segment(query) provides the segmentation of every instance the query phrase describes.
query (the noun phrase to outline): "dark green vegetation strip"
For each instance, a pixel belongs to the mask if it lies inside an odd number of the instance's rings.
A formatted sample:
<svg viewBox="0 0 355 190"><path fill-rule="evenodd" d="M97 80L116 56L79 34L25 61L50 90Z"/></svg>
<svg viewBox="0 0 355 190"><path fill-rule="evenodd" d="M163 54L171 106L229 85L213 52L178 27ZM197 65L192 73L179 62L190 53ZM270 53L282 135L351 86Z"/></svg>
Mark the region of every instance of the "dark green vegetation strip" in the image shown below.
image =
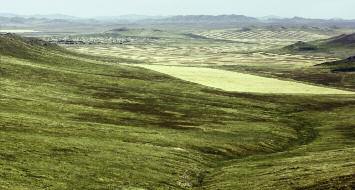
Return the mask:
<svg viewBox="0 0 355 190"><path fill-rule="evenodd" d="M136 188L153 189L310 189L314 187L335 188L352 188L348 179L352 179L355 167L352 159L355 155L353 134L355 119L355 96L266 96L246 94L227 93L185 82L151 71L97 60L85 61L82 56L67 53L58 47L45 45L40 42L29 42L15 36L0 36L0 45L0 189L132 189ZM339 184L340 180L347 181Z"/></svg>

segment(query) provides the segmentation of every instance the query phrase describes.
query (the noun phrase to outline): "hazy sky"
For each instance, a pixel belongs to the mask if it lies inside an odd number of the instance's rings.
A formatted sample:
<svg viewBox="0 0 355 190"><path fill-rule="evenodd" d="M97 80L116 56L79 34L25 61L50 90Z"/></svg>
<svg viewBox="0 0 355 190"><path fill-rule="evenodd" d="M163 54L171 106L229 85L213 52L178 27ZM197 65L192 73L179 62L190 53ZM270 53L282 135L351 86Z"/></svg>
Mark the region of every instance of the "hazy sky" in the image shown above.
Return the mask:
<svg viewBox="0 0 355 190"><path fill-rule="evenodd" d="M340 18L355 19L355 0L0 0L0 13L6 13L29 14L50 14L57 13L83 17L106 16L113 16L129 14L153 15L208 14L241 14L260 17L270 15L276 15L286 17L298 16L316 18Z"/></svg>

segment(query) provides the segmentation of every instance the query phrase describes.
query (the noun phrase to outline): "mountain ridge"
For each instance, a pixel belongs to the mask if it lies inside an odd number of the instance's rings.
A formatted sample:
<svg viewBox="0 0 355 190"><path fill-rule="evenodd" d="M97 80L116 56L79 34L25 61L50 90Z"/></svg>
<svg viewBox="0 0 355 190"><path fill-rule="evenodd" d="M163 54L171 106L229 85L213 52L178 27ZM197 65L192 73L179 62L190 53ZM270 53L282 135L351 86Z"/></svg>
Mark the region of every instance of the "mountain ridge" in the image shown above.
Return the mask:
<svg viewBox="0 0 355 190"><path fill-rule="evenodd" d="M275 16L263 17L258 18L249 16L233 14L223 15L184 15L162 16L131 15L111 16L91 17L93 18L76 17L68 15L58 14L38 15L19 15L8 13L0 13L0 26L17 26L20 24L27 26L46 25L46 24L60 20L67 23L86 24L125 24L129 23L142 24L160 24L164 25L171 24L203 24L207 25L220 24L229 25L233 24L254 25L262 25L297 26L315 26L334 27L332 26L341 27L348 27L355 28L355 20L335 19L318 19L298 17L288 18L283 18Z"/></svg>

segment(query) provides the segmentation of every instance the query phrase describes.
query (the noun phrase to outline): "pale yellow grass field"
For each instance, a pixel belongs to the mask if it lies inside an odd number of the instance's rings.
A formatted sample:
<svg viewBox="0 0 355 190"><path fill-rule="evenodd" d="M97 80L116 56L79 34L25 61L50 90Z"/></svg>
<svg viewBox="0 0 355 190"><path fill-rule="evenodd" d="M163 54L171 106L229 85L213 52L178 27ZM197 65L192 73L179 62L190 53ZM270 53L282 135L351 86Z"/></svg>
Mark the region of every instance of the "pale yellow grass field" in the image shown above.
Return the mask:
<svg viewBox="0 0 355 190"><path fill-rule="evenodd" d="M155 65L141 64L137 64L137 66L156 71L162 73L187 81L223 90L227 91L236 92L256 93L281 94L355 94L354 92L346 91L323 87L305 84L297 82L289 81L285 81L273 78L269 78L252 75L222 70L208 68L192 67L173 66Z"/></svg>

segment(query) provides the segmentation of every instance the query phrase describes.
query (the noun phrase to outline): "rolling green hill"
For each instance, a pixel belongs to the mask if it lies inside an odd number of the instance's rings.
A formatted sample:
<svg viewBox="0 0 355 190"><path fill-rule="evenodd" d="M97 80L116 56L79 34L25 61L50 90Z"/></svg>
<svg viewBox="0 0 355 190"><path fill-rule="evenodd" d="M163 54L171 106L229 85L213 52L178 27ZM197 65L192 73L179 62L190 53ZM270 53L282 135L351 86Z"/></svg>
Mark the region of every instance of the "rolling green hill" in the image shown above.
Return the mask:
<svg viewBox="0 0 355 190"><path fill-rule="evenodd" d="M49 43L35 38L24 38L17 35L8 33L9 34L0 34L0 49L1 55L12 56L14 56L24 58L33 58L38 57L38 54L40 54L44 51L47 51L48 49L53 50L65 50L60 48L60 47Z"/></svg>
<svg viewBox="0 0 355 190"><path fill-rule="evenodd" d="M353 159L355 155L354 123L355 97L351 95L326 96L314 95L262 95L226 92L183 81L155 72L127 65L138 61L126 59L110 59L73 53L43 41L11 35L0 35L0 189L16 190L21 189L353 189L355 170Z"/></svg>

